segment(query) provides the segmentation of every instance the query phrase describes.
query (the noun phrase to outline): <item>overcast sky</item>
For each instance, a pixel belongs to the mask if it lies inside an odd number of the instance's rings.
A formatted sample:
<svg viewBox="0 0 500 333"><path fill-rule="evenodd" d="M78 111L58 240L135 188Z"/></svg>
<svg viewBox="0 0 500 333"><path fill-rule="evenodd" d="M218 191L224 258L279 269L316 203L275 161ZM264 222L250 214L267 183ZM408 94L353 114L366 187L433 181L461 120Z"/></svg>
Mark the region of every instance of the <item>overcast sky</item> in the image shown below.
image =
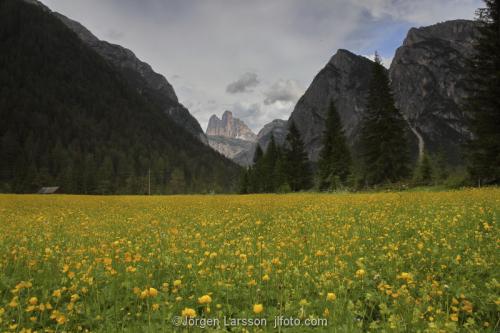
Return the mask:
<svg viewBox="0 0 500 333"><path fill-rule="evenodd" d="M99 38L129 48L142 60L148 63L172 84L180 100L191 111L205 130L209 117L213 114L221 115L226 110L230 110L256 131L273 119L287 119L297 101L315 76L340 47L361 55L372 55L377 49L386 63L390 63L396 49L402 42L409 28L422 26L457 18L473 18L475 9L481 6L481 0L224 0L41 0L49 7L83 24Z"/></svg>

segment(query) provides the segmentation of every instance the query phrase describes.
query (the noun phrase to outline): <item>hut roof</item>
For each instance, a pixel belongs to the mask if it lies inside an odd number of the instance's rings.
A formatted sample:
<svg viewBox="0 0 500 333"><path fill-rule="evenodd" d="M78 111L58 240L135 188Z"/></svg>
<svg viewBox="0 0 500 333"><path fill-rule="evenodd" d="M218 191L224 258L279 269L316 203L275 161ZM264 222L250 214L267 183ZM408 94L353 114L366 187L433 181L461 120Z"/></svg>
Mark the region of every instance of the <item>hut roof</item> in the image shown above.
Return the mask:
<svg viewBox="0 0 500 333"><path fill-rule="evenodd" d="M53 187L42 187L38 192L38 194L52 194L56 193L59 189L59 187L57 186Z"/></svg>

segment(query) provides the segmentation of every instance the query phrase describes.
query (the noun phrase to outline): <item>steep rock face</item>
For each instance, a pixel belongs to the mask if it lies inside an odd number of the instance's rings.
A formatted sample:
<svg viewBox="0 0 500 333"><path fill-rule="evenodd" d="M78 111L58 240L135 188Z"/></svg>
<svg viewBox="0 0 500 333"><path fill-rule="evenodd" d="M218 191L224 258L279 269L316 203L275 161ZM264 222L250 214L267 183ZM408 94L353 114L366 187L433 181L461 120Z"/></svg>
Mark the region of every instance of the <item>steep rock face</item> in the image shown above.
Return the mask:
<svg viewBox="0 0 500 333"><path fill-rule="evenodd" d="M455 20L417 29L413 28L409 31L404 43L397 51L390 68L390 76L398 107L409 122L414 132L421 137L421 150L445 153L449 161L456 163L460 161L460 147L470 135L461 105L467 95L465 88L467 60L473 53L474 40L478 37L477 23L465 20Z"/></svg>
<svg viewBox="0 0 500 333"><path fill-rule="evenodd" d="M197 121L182 104L180 104L173 88L164 76L155 72L150 65L138 59L132 51L121 46L113 44L100 40L81 24L68 18L61 14L54 12L52 14L62 21L69 28L76 33L81 40L114 66L119 69L131 85L150 102L155 104L160 107L179 125L186 129L204 143L208 143L207 139L201 127ZM37 2L34 0L24 0L31 2Z"/></svg>
<svg viewBox="0 0 500 333"><path fill-rule="evenodd" d="M256 140L256 136L248 127L244 122L237 118L234 118L232 112L228 111L225 111L220 120L215 114L209 119L209 123L206 132L206 136L215 136L238 139L252 142Z"/></svg>
<svg viewBox="0 0 500 333"><path fill-rule="evenodd" d="M360 120L365 110L366 99L368 92L373 63L372 61L364 57L356 55L346 50L340 49L317 75L305 93L300 99L291 115L289 122L294 121L300 132L311 160L317 161L321 147L321 141L328 108L330 101L335 101L337 109L341 118L348 141L353 146L359 131Z"/></svg>
<svg viewBox="0 0 500 333"><path fill-rule="evenodd" d="M244 122L237 118L234 118L232 112L228 111L225 111L220 120L215 114L210 118L206 133L209 144L212 148L241 165L248 165L248 161L245 157L235 158L239 155L252 149L257 137Z"/></svg>

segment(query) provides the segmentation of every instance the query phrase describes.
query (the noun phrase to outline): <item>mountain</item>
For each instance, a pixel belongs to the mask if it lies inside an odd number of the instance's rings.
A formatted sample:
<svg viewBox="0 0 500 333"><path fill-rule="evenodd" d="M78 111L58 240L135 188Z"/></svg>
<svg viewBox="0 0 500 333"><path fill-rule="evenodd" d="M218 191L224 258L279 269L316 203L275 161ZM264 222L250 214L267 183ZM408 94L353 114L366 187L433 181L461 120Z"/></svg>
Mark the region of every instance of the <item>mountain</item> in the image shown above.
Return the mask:
<svg viewBox="0 0 500 333"><path fill-rule="evenodd" d="M476 22L464 20L457 20L437 24L432 26L410 30L402 46L398 49L388 72L398 108L408 123L407 133L410 140L410 149L415 160L425 149L431 153L443 153L450 164L460 163L460 150L462 143L471 135L466 125L466 118L459 106L466 96L465 88L467 60L473 52L473 44L477 36ZM305 93L298 102L288 121L295 121L301 133L311 160L317 161L321 147L321 141L328 103L334 99L343 124L349 145L356 150L360 122L365 111L366 99L373 61L345 50L339 50L317 75Z"/></svg>
<svg viewBox="0 0 500 333"><path fill-rule="evenodd" d="M273 134L277 144L282 145L285 141L288 132L287 127L287 121L277 119L267 124L255 135L242 120L233 117L231 111L225 111L220 120L215 114L210 118L206 133L211 147L240 165L245 166L253 165L253 158L257 144L258 143L265 151L271 139Z"/></svg>
<svg viewBox="0 0 500 333"><path fill-rule="evenodd" d="M265 125L259 132L257 136L257 141L260 145L263 150L265 151L271 139L271 136L274 136L275 142L279 145L283 145L286 139L288 132L288 122L280 119L276 119Z"/></svg>
<svg viewBox="0 0 500 333"><path fill-rule="evenodd" d="M130 77L146 81L145 77L140 78L133 70L121 70L89 45L44 7L17 0L1 0L0 5L0 106L0 192L31 192L42 186L59 185L66 193L145 193L150 178L152 193L172 193L226 191L234 189L240 168L201 142L172 118L158 100L160 95L174 103L172 91L160 77L158 87L162 94L149 94L148 88L141 89Z"/></svg>
<svg viewBox="0 0 500 333"><path fill-rule="evenodd" d="M241 165L248 165L248 164L245 158L235 158L244 152L251 150L255 141L257 140L257 137L245 123L238 118L234 118L232 112L228 111L225 111L220 119L214 114L209 120L206 132L209 144L212 148Z"/></svg>
<svg viewBox="0 0 500 333"><path fill-rule="evenodd" d="M466 116L461 108L461 104L467 96L466 89L467 61L474 53L473 45L478 36L477 22L464 20L455 20L420 28L413 28L409 31L403 44L397 51L390 68L390 76L398 107L408 120L414 132L421 138L420 149L425 149L432 153L442 152L446 154L449 161L455 164L461 161L461 146L471 135L466 125Z"/></svg>
<svg viewBox="0 0 500 333"><path fill-rule="evenodd" d="M59 13L53 12L53 15L59 19L68 27L75 32L82 41L118 69L127 80L129 84L149 102L157 105L182 127L187 129L191 133L205 143L209 143L201 127L197 121L182 104L180 104L173 88L164 76L155 72L150 65L138 59L132 51L121 46L102 41L92 34L89 30L79 23L70 19Z"/></svg>
<svg viewBox="0 0 500 333"><path fill-rule="evenodd" d="M253 159L256 147L258 143L265 152L269 143L271 139L271 135L273 135L277 144L279 145L283 145L286 139L288 131L288 122L284 120L276 119L271 122L267 124L261 129L257 135L256 141L252 143L252 145L243 150L234 156L232 160L239 164L244 166L248 166L253 164Z"/></svg>
<svg viewBox="0 0 500 333"><path fill-rule="evenodd" d="M365 111L365 107L373 65L372 61L364 57L356 55L346 50L340 49L316 76L307 90L297 103L290 117L289 122L294 121L300 132L311 161L317 161L322 145L322 135L324 131L328 107L331 100L335 101L349 144L353 146L358 136L361 117Z"/></svg>
<svg viewBox="0 0 500 333"><path fill-rule="evenodd" d="M211 116L206 132L206 136L215 136L238 139L252 142L256 140L256 136L248 127L244 122L237 118L234 118L232 112L229 111L225 111L220 119L215 115Z"/></svg>

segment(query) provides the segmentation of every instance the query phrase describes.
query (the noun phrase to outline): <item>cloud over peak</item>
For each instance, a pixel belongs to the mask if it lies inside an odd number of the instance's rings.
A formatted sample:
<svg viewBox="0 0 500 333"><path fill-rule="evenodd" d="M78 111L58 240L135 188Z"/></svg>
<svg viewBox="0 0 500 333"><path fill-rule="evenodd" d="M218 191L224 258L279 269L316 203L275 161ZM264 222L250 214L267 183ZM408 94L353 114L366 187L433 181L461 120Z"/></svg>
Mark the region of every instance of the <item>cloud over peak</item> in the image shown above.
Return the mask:
<svg viewBox="0 0 500 333"><path fill-rule="evenodd" d="M229 84L226 88L226 92L232 94L250 92L254 91L251 89L255 87L260 83L259 81L256 73L247 72L247 73L242 74L237 80Z"/></svg>

